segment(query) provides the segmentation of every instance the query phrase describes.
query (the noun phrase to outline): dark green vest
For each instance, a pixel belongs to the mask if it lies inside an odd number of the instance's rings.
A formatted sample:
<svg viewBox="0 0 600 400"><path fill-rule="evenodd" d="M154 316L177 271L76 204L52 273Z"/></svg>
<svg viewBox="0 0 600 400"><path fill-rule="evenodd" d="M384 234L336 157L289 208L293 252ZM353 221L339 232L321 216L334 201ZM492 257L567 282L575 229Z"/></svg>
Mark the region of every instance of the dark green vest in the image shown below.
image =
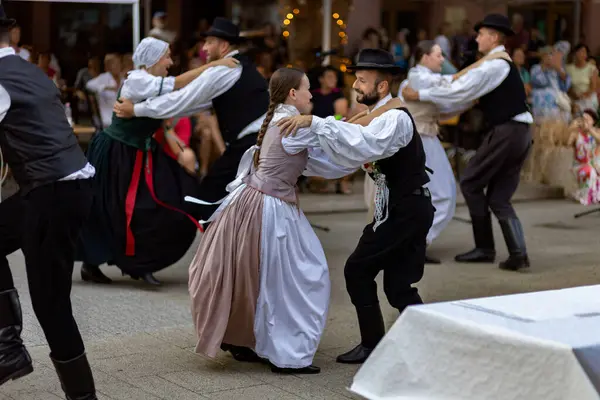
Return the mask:
<svg viewBox="0 0 600 400"><path fill-rule="evenodd" d="M163 120L144 117L135 117L130 119L126 119L118 117L113 112L111 125L104 130L104 133L112 138L125 144L143 150L150 150L153 144L152 138L155 132L162 126ZM120 97L121 90L118 91L117 98Z"/></svg>

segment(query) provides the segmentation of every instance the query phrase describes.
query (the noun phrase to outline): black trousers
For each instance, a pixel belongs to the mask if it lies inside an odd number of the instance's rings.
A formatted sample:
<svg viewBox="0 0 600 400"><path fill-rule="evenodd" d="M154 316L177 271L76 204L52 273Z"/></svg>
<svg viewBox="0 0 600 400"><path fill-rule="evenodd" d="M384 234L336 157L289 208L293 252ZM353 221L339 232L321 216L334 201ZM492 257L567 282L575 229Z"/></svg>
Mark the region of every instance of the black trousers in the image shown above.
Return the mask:
<svg viewBox="0 0 600 400"><path fill-rule="evenodd" d="M257 134L250 134L232 142L226 149L222 156L215 161L200 184L199 193L201 199L208 202L215 202L227 196L226 186L235 179L240 161L245 152L252 146L256 144ZM207 220L214 212L218 208L218 204L213 206L199 206L195 208L199 211L194 211L194 216L198 215L202 219Z"/></svg>
<svg viewBox="0 0 600 400"><path fill-rule="evenodd" d="M521 170L531 148L532 142L532 134L528 124L511 121L495 127L485 136L483 142L473 157L469 162L461 177L461 189L470 213L471 217L483 217L488 215L490 209L498 219L516 218L516 214L511 202L512 197L516 191L519 184Z"/></svg>
<svg viewBox="0 0 600 400"><path fill-rule="evenodd" d="M426 237L433 221L434 211L429 195L407 195L394 205L390 205L388 220L373 230L374 222L366 226L355 250L347 260L344 271L347 290L353 304L358 308L379 304L375 279L379 272L384 271L384 291L390 304L401 312L408 306L423 303L416 288L411 286L423 278L425 261Z"/></svg>
<svg viewBox="0 0 600 400"><path fill-rule="evenodd" d="M21 248L24 255L30 294L34 312L43 330L51 350L52 357L60 361L70 360L84 353L84 345L78 328L73 316L70 298L71 291L75 246L80 230L89 212L92 202L91 180L59 181L37 188L23 196L18 193L0 203L0 292L15 288L6 256Z"/></svg>

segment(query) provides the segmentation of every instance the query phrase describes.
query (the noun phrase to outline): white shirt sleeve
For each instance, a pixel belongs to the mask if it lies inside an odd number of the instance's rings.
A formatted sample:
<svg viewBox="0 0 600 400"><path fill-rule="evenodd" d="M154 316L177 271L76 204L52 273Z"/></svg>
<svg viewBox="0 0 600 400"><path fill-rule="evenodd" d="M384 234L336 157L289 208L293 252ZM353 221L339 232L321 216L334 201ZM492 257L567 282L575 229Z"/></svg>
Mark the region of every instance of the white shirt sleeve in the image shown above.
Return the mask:
<svg viewBox="0 0 600 400"><path fill-rule="evenodd" d="M307 128L298 129L297 135L282 138L282 144L285 151L290 154L297 154L306 149L308 150L308 162L303 175L308 176L313 176L322 177L326 179L337 179L351 174L356 171L357 167L347 167L339 165L332 161L324 150L320 147L320 143L316 134Z"/></svg>
<svg viewBox="0 0 600 400"><path fill-rule="evenodd" d="M154 76L142 70L135 70L128 74L128 78L124 81L120 96L130 100L135 103L137 103L150 98L173 92L175 85L175 77L165 77Z"/></svg>
<svg viewBox="0 0 600 400"><path fill-rule="evenodd" d="M192 115L205 110L212 106L212 100L229 90L240 78L242 71L242 67L232 68L224 66L219 66L215 67L211 67L183 88L168 94L153 98L137 104L134 107L134 112L137 117L148 117L156 119L162 119L171 118L177 116L185 116Z"/></svg>
<svg viewBox="0 0 600 400"><path fill-rule="evenodd" d="M335 116L324 119L313 116L311 130L317 135L320 145L333 163L351 168L358 168L364 164L389 157L396 153L401 148L407 146L412 139L414 130L414 126L408 114L399 110L390 110L373 120L367 127L335 120Z"/></svg>
<svg viewBox="0 0 600 400"><path fill-rule="evenodd" d="M105 72L92 79L87 82L86 87L88 91L98 94L104 92L107 88L111 87L114 82L114 80L110 74L110 73Z"/></svg>
<svg viewBox="0 0 600 400"><path fill-rule="evenodd" d="M7 91L0 85L0 122L4 119L11 105L11 100L9 95Z"/></svg>
<svg viewBox="0 0 600 400"><path fill-rule="evenodd" d="M489 93L500 85L506 78L510 71L510 67L508 63L501 59L497 59L484 62L480 66L469 71L464 75L447 86L441 86L418 90L420 101L427 101L432 102L439 106L442 113L450 113L448 111L461 105L466 109L473 102L479 98Z"/></svg>
<svg viewBox="0 0 600 400"><path fill-rule="evenodd" d="M359 167L345 167L337 164L332 161L324 150L320 148L310 148L308 151L308 162L305 170L303 173L304 176L315 176L327 179L338 179L349 175L355 172Z"/></svg>

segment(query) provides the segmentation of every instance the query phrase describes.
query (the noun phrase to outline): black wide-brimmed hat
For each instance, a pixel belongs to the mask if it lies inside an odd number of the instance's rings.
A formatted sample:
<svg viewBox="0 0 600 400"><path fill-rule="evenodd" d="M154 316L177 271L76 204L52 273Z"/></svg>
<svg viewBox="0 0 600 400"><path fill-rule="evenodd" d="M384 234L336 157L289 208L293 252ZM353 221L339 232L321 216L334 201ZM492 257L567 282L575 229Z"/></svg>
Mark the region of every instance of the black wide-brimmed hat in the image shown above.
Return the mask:
<svg viewBox="0 0 600 400"><path fill-rule="evenodd" d="M500 14L489 14L482 21L475 25L474 29L477 33L481 28L488 28L493 29L502 33L508 36L513 36L515 33L512 28L510 21L507 16Z"/></svg>
<svg viewBox="0 0 600 400"><path fill-rule="evenodd" d="M358 60L355 65L350 66L346 69L351 72L362 70L377 70L386 71L392 74L397 74L401 72L401 67L395 65L395 60L391 53L381 49L369 48L360 51L358 55Z"/></svg>
<svg viewBox="0 0 600 400"><path fill-rule="evenodd" d="M243 39L240 35L240 31L238 26L231 21L225 18L221 17L216 17L213 22L212 27L201 36L206 37L216 37L227 41L233 44L239 43Z"/></svg>
<svg viewBox="0 0 600 400"><path fill-rule="evenodd" d="M16 25L16 20L11 18L8 18L1 3L0 4L0 28L7 29L9 29Z"/></svg>

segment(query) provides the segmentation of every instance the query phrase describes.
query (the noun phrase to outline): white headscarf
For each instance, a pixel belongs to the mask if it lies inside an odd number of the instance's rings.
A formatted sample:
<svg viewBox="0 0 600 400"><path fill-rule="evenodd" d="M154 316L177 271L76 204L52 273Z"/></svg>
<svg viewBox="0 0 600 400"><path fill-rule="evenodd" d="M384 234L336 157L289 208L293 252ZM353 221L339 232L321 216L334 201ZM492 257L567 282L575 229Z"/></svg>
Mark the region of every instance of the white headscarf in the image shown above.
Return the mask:
<svg viewBox="0 0 600 400"><path fill-rule="evenodd" d="M140 68L142 66L149 68L156 64L167 51L169 47L169 43L152 37L146 37L137 46L133 55L133 61L136 68Z"/></svg>

